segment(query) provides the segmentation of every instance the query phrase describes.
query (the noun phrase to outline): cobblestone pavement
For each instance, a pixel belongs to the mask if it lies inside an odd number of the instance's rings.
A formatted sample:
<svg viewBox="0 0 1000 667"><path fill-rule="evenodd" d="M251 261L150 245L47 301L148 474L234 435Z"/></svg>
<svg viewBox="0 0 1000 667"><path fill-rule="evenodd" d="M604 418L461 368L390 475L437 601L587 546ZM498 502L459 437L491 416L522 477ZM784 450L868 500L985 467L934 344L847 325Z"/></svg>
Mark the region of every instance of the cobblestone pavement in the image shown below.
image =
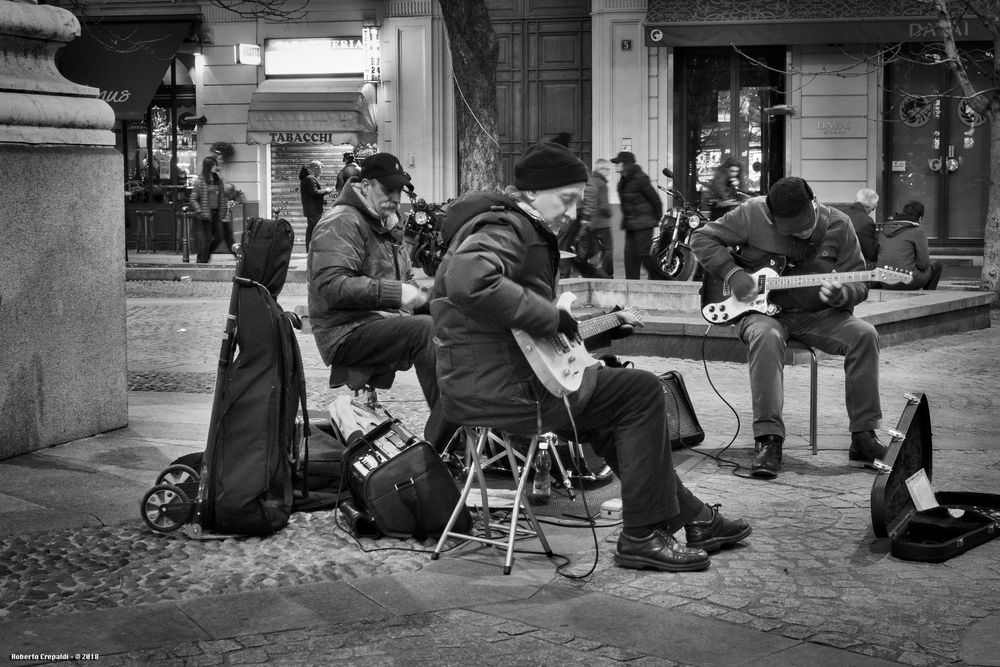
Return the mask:
<svg viewBox="0 0 1000 667"><path fill-rule="evenodd" d="M807 365L788 368L786 417L790 435L781 477L772 483L746 480L696 452L676 452L686 483L707 502L722 502L724 514L750 519L755 531L745 546L714 556L710 571L666 576L613 566L613 535L600 548L596 573L584 581L560 584L788 637L914 665L961 664L960 640L973 623L1000 611L1000 539L942 564L911 563L890 557L886 541L874 538L870 525L870 497L873 474L845 467L848 440L840 359L827 358L820 367L820 454L812 457L806 443L807 422ZM270 538L202 542L153 534L137 521L125 524L0 538L0 622L90 610L420 570L433 543L365 540L364 548L400 547L366 552L334 525L333 512L294 515L287 529ZM646 664L651 659L610 646L467 610L451 610L374 622L367 621L288 632L264 633L217 642L185 643L160 649L104 657L105 664L227 664L268 661L278 664L470 664L523 664L527 655L533 663ZM995 328L911 343L883 350L881 389L886 426L894 427L903 406L903 391L928 392L935 440L934 488L994 492L1000 488L1000 448L994 441L1000 429L1000 365L995 357L1000 331ZM129 390L211 394L230 286L224 283L128 282ZM750 459L749 400L744 364L709 363L711 383L699 361L636 356L635 365L656 372L681 371L707 438L700 450L712 452L734 440L722 457L744 464ZM412 372L399 375L395 387L380 394L406 423L419 428L427 414ZM300 335L312 408L323 408L338 392L325 386L326 372L309 335ZM305 301L303 285L286 286L286 308ZM714 393L713 382L733 408ZM738 416L744 430L735 439Z"/></svg>

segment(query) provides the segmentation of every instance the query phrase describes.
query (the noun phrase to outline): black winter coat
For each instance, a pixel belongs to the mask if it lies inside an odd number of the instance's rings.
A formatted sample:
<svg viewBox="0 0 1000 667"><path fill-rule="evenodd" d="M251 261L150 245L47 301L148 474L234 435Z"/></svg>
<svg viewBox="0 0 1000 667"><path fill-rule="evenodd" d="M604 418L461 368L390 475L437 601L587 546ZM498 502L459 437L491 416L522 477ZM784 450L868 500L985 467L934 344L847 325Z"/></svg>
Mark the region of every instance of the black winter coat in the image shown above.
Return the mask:
<svg viewBox="0 0 1000 667"><path fill-rule="evenodd" d="M511 429L535 415L537 399L548 393L535 376L510 331L516 327L536 337L554 337L559 319L556 303L558 255L556 236L539 221L520 209L512 200L500 201L495 193L475 192L463 196L449 207L449 223L456 210L470 210L487 215L465 217L476 221L460 227L437 273L431 304L437 348L437 369L442 405L448 418L455 422ZM594 386L585 373L583 386L573 400L585 400ZM480 206L468 206L471 200Z"/></svg>
<svg viewBox="0 0 1000 667"><path fill-rule="evenodd" d="M618 185L618 191L622 212L622 228L628 231L636 231L657 226L663 212L662 202L652 185L649 178L637 164L630 164L623 169Z"/></svg>

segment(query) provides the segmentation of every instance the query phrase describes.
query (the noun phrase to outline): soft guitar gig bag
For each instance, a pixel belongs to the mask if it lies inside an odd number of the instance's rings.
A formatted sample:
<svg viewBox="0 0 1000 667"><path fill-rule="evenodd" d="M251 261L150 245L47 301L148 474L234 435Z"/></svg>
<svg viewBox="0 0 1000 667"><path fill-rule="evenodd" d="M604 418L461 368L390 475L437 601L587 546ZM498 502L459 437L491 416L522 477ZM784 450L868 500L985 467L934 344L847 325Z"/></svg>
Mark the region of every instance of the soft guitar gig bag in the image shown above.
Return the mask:
<svg viewBox="0 0 1000 667"><path fill-rule="evenodd" d="M227 333L220 359L212 422L202 468L199 507L201 528L220 533L242 535L271 535L285 526L292 510L294 469L305 457L296 439L296 417L300 406L306 418L304 373L294 329L300 327L294 313L286 313L275 300L284 283L294 235L286 220L251 219L245 232L240 267L234 280Z"/></svg>

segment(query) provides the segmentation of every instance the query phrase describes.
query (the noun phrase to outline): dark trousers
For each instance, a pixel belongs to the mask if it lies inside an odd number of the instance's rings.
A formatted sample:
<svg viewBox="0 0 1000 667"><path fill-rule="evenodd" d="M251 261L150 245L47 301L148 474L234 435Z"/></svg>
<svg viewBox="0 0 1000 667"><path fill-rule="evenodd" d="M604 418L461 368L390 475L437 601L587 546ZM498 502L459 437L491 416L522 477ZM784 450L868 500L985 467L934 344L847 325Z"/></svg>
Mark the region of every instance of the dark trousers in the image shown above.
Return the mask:
<svg viewBox="0 0 1000 667"><path fill-rule="evenodd" d="M334 353L330 364L338 366L414 367L424 396L432 412L425 429L425 439L439 447L449 437L456 427L445 422L439 406L439 394L436 372L436 353L433 341L433 324L429 314L386 318L366 323L353 330Z"/></svg>
<svg viewBox="0 0 1000 667"><path fill-rule="evenodd" d="M227 250L232 254L235 242L232 219L228 216L222 223L222 234Z"/></svg>
<svg viewBox="0 0 1000 667"><path fill-rule="evenodd" d="M658 378L649 372L635 369L602 367L586 371L596 373L596 384L585 405L571 405L576 435L562 399L547 392L538 396L538 412L526 410L520 423L509 430L522 433L536 433L539 411L543 428L567 438L592 443L594 451L604 459L620 479L624 527L635 527L661 523L668 524L673 532L693 520L705 504L686 488L675 472L666 428L667 416L662 387Z"/></svg>
<svg viewBox="0 0 1000 667"><path fill-rule="evenodd" d="M881 416L879 385L879 337L873 325L841 310L829 308L813 313L798 313L782 312L776 317L755 313L744 316L739 323L739 337L747 345L753 415L754 438L766 435L786 436L782 415L784 400L783 375L787 340L791 337L829 354L844 356L846 407L852 432L878 429Z"/></svg>
<svg viewBox="0 0 1000 667"><path fill-rule="evenodd" d="M624 254L625 276L627 280L638 280L641 276L640 268L646 266L648 280L666 280L666 276L660 271L655 258L650 255L650 249L655 228L647 228L642 230L626 231Z"/></svg>
<svg viewBox="0 0 1000 667"><path fill-rule="evenodd" d="M311 240L312 235L316 225L322 216L322 211L306 216L307 224L305 234L305 244L306 250L308 250Z"/></svg>
<svg viewBox="0 0 1000 667"><path fill-rule="evenodd" d="M223 233L221 220L217 209L212 209L209 220L201 219L201 235L198 254L197 252L197 262L202 263L206 263L210 261L211 255L223 239Z"/></svg>
<svg viewBox="0 0 1000 667"><path fill-rule="evenodd" d="M612 231L608 226L608 228L590 229L590 238L591 246L590 250L591 256L600 254L599 267L609 278L613 277L614 267Z"/></svg>

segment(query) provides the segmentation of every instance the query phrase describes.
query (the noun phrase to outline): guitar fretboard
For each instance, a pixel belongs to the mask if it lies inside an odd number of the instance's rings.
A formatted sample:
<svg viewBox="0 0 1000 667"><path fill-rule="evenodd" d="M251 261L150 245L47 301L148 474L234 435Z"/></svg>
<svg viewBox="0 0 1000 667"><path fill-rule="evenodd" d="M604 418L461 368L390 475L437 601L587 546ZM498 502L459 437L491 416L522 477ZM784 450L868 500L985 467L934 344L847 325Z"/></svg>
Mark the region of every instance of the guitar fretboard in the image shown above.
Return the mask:
<svg viewBox="0 0 1000 667"><path fill-rule="evenodd" d="M611 313L585 320L579 323L579 337L585 339L616 327L620 325L623 321L614 313Z"/></svg>
<svg viewBox="0 0 1000 667"><path fill-rule="evenodd" d="M764 290L776 290L819 285L825 280L836 280L842 283L847 282L862 282L872 280L876 275L874 271L854 271L840 273L818 274L795 276L783 276L765 277L764 284Z"/></svg>

